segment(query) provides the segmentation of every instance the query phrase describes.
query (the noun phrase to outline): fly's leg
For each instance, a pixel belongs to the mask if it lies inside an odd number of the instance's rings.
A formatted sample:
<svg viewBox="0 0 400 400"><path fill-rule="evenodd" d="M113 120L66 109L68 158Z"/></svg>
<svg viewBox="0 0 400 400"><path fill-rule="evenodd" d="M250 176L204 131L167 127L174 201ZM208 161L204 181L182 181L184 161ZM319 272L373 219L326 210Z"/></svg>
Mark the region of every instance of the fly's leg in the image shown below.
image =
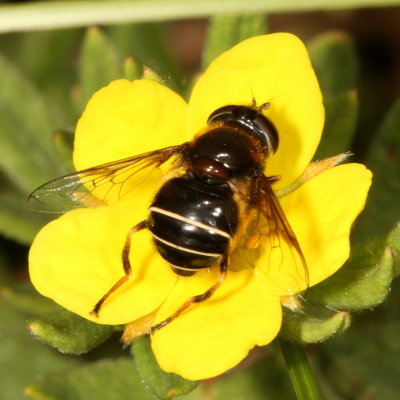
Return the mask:
<svg viewBox="0 0 400 400"><path fill-rule="evenodd" d="M228 257L226 253L222 258L220 262L220 275L218 281L211 287L207 291L202 294L194 296L185 301L171 316L151 328L151 334L154 334L155 332L168 324L176 318L184 311L192 305L206 300L211 297L214 293L221 285L224 281L226 277L227 273L228 261Z"/></svg>
<svg viewBox="0 0 400 400"><path fill-rule="evenodd" d="M109 296L128 280L131 277L132 273L131 265L129 259L129 255L131 247L131 238L133 234L148 227L148 222L149 221L145 220L132 227L127 235L124 246L122 252L122 257L123 267L125 275L118 280L100 300L96 304L90 314L97 317L102 306Z"/></svg>

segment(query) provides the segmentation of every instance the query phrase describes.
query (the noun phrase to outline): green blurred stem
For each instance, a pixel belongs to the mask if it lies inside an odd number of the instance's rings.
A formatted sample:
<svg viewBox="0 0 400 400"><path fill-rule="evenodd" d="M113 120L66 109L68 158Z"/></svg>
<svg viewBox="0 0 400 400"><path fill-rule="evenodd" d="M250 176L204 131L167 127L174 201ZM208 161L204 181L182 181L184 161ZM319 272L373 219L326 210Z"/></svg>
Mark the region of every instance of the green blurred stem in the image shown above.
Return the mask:
<svg viewBox="0 0 400 400"><path fill-rule="evenodd" d="M206 17L213 15L250 13L263 12L284 12L346 9L360 7L380 7L400 4L399 0L262 0L199 0L107 0L86 0L84 1L39 1L8 5L0 5L0 32L10 32L51 29L56 29L81 26L143 22Z"/></svg>
<svg viewBox="0 0 400 400"><path fill-rule="evenodd" d="M289 372L290 378L292 382L296 395L299 400L322 400L311 368L306 354L303 345L280 338L280 344Z"/></svg>

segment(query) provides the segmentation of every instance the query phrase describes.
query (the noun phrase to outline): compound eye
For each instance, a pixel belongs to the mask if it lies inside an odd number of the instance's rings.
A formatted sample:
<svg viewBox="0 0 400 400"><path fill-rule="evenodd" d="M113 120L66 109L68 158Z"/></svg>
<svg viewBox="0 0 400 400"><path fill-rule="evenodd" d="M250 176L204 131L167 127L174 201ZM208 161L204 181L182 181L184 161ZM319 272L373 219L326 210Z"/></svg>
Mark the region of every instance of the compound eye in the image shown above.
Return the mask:
<svg viewBox="0 0 400 400"><path fill-rule="evenodd" d="M279 144L279 138L277 130L272 122L266 117L262 114L258 114L253 121L254 125L264 134L267 142L267 146L270 152L274 153L277 151Z"/></svg>

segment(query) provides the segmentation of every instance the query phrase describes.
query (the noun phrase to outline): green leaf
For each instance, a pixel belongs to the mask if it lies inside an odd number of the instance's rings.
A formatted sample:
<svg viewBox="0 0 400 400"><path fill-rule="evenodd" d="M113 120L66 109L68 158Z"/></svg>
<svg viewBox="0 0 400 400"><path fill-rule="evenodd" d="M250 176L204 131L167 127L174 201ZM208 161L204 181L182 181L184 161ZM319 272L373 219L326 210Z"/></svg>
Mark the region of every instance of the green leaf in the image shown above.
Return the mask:
<svg viewBox="0 0 400 400"><path fill-rule="evenodd" d="M11 180L25 193L29 193L33 187L55 176L59 175L62 170L55 156L51 133L54 128L64 124L64 118L57 108L43 97L30 81L25 78L10 62L0 55L0 104L0 145L1 151L0 166Z"/></svg>
<svg viewBox="0 0 400 400"><path fill-rule="evenodd" d="M318 35L308 45L310 56L323 93L326 116L322 139L314 159L322 159L349 151L355 131L358 117L358 98L355 89L357 80L358 66L356 53L354 44L350 36L341 31L333 31Z"/></svg>
<svg viewBox="0 0 400 400"><path fill-rule="evenodd" d="M125 359L120 359L116 360L111 360L95 362L90 365L75 369L62 374L52 374L35 380L26 388L25 392L32 398L39 400L133 400L154 400L154 396L147 391L136 372L134 365L131 360Z"/></svg>
<svg viewBox="0 0 400 400"><path fill-rule="evenodd" d="M342 268L330 278L311 288L306 292L305 299L313 304L325 306L338 310L342 310L363 309L372 307L380 303L385 299L389 292L394 270L393 260L394 261L391 247L394 243L388 243L388 239L395 236L393 232L390 235L378 238L353 247L350 258ZM394 230L400 230L399 225Z"/></svg>
<svg viewBox="0 0 400 400"><path fill-rule="evenodd" d="M390 230L396 220L400 214L400 202L398 201L400 197L400 128L400 97L390 110L370 147L366 162L367 166L371 169L374 175L373 182L368 198L365 210L358 220L355 229L357 238L364 239L373 232L376 235L381 235Z"/></svg>
<svg viewBox="0 0 400 400"><path fill-rule="evenodd" d="M99 89L115 79L122 77L122 73L116 51L107 38L100 29L94 27L88 29L81 49L79 69L79 78L82 89L82 104L86 104L90 97Z"/></svg>
<svg viewBox="0 0 400 400"><path fill-rule="evenodd" d="M128 57L132 56L144 65L149 67L162 77L165 84L182 93L184 82L184 77L182 69L171 54L169 46L165 39L167 34L165 25L152 23L141 24L115 26L110 29L110 35L119 51L124 57Z"/></svg>
<svg viewBox="0 0 400 400"><path fill-rule="evenodd" d="M123 67L124 75L125 78L129 80L134 80L139 79L142 77L143 73L143 65L136 60L132 57L127 57L125 60Z"/></svg>
<svg viewBox="0 0 400 400"><path fill-rule="evenodd" d="M85 319L60 307L57 311L54 311L42 316L34 318L28 321L28 327L31 332L41 340L56 348L62 352L76 355L85 353L98 346L110 337L114 329L112 326L98 324Z"/></svg>
<svg viewBox="0 0 400 400"><path fill-rule="evenodd" d="M247 399L252 400L280 399L289 400L295 400L295 396L281 354L274 342L265 347L256 347L243 362L232 370L214 379L207 380L199 384L197 388L181 399L188 400L201 400L205 397L214 400L243 400ZM220 355L215 353L214 358ZM210 358L210 362L214 361Z"/></svg>
<svg viewBox="0 0 400 400"><path fill-rule="evenodd" d="M208 30L202 58L202 69L205 70L211 62L214 59L225 51L241 41L253 36L265 34L267 30L266 16L262 14L254 14L252 15L228 15L216 16L211 19Z"/></svg>
<svg viewBox="0 0 400 400"><path fill-rule="evenodd" d="M55 145L56 150L60 160L64 164L67 171L74 171L74 166L72 160L73 147L74 141L74 133L70 131L66 130L58 130L53 133L53 137Z"/></svg>
<svg viewBox="0 0 400 400"><path fill-rule="evenodd" d="M321 34L317 36L309 43L308 47L311 59L323 93L324 97L338 94L354 90L356 86L357 74L358 67L356 53L354 44L351 38L345 32L339 31L334 31Z"/></svg>
<svg viewBox="0 0 400 400"><path fill-rule="evenodd" d="M393 263L394 273L396 276L400 275L400 223L398 223L395 227L389 234L387 240L387 245L389 246L393 259Z"/></svg>
<svg viewBox="0 0 400 400"><path fill-rule="evenodd" d="M33 287L31 283L19 283L8 286L1 289L1 298L5 300L8 304L27 315L41 315L50 312L58 311L60 307L50 299L40 295Z"/></svg>
<svg viewBox="0 0 400 400"><path fill-rule="evenodd" d="M163 78L155 71L150 68L145 66L143 69L143 73L142 78L152 80L161 84L163 84Z"/></svg>
<svg viewBox="0 0 400 400"><path fill-rule="evenodd" d="M39 342L34 340L25 327L26 316L11 307L0 298L0 343L0 363L1 389L1 398L9 400L26 400L24 393L24 389L28 383L46 374L51 373L61 372L78 365L82 362L77 358L73 358L59 353Z"/></svg>
<svg viewBox="0 0 400 400"><path fill-rule="evenodd" d="M188 393L197 386L197 382L192 382L172 373L167 373L160 368L151 349L150 337L148 335L135 339L132 345L132 352L135 362L137 371L142 380L151 392L160 399L168 399Z"/></svg>
<svg viewBox="0 0 400 400"><path fill-rule="evenodd" d="M41 144L45 150L51 153L54 149L50 132L56 127L65 125L64 116L59 108L44 97L31 81L24 76L13 64L4 57L0 55L0 85L2 89L0 93L0 102L4 111L9 115L12 120L18 121L25 130L33 135L37 142Z"/></svg>
<svg viewBox="0 0 400 400"><path fill-rule="evenodd" d="M350 91L331 96L325 99L325 108L326 112L325 123L321 141L316 154L314 158L319 160L349 151L353 135L355 131L358 113L358 100L356 91Z"/></svg>
<svg viewBox="0 0 400 400"><path fill-rule="evenodd" d="M14 46L13 51L8 52L18 66L20 66L26 76L30 77L41 90L46 93L46 97L53 99L62 109L64 114L68 115L68 125L74 125L76 116L69 100L68 94L72 85L75 83L75 68L71 68L71 56L76 54L76 47L79 42L81 35L81 31L76 29L57 30L32 32L26 35L19 35L18 45ZM62 126L55 126L56 129Z"/></svg>
<svg viewBox="0 0 400 400"><path fill-rule="evenodd" d="M320 363L323 374L341 394L341 398L363 400L371 399L388 400L396 399L400 390L400 368L399 361L400 351L390 349L391 344L387 342L380 342L375 336L371 335L363 329L350 329L346 334L340 336L329 342L329 345L321 346L323 353ZM399 324L393 325L392 340L398 343ZM379 325L380 331L383 325Z"/></svg>
<svg viewBox="0 0 400 400"><path fill-rule="evenodd" d="M314 343L323 341L338 333L340 333L347 329L350 324L350 314L346 312L336 312L326 308L313 306L309 304L305 304L298 310L293 310L286 307L283 308L283 322L280 334L283 338L293 342L304 343Z"/></svg>
<svg viewBox="0 0 400 400"><path fill-rule="evenodd" d="M26 206L26 198L21 194L12 192L0 194L0 233L7 237L24 244L30 244L33 240L40 228L50 221L53 217L46 214L31 212Z"/></svg>

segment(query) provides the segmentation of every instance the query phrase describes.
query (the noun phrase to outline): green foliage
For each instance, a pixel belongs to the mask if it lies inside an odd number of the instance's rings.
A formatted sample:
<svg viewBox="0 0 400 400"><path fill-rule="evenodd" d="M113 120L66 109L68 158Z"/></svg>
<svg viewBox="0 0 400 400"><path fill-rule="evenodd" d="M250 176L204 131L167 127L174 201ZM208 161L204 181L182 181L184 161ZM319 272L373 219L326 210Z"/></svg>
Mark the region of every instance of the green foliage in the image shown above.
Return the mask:
<svg viewBox="0 0 400 400"><path fill-rule="evenodd" d="M133 80L138 79L143 75L143 65L141 64L131 57L127 57L125 60L123 67L123 73L125 78L129 80Z"/></svg>
<svg viewBox="0 0 400 400"><path fill-rule="evenodd" d="M11 44L0 43L0 102L0 234L21 243L30 244L37 231L52 218L25 209L25 196L39 184L74 169L71 160L74 124L84 105L93 92L113 79L123 77L133 79L144 77L161 81L181 93L186 93L189 79L171 53L165 37L168 27L157 22L113 27L107 29L91 28L84 35L78 30L33 33L9 38ZM349 310L368 309L381 303L374 315L365 312L353 315L355 322L345 335L335 337L314 354L313 361L324 397L329 400L378 398L395 399L399 391L397 360L400 350L397 338L399 329L398 288L392 279L400 273L400 227L391 229L399 212L400 183L399 155L400 103L399 99L385 118L373 142L365 145L368 150L366 164L374 171L374 182L366 209L356 226L355 238L366 240L353 247L350 258L344 267L328 280L308 290L300 310L285 308L281 336L293 342L312 343L323 341L347 329L350 323ZM80 358L62 355L39 341L45 342L65 353L82 354L98 346L111 336L115 328L93 323L74 315L35 293L30 285L12 285L0 291L0 373L3 378L1 395L8 400L26 399L23 393L35 399L69 400L112 399L167 399L179 394L187 400L260 399L295 398L281 360L274 345L253 352L245 362L226 375L199 385L160 370L152 353L148 336L136 340L131 348L135 360L116 358L112 351L106 352L110 359L97 361L102 349ZM358 116L358 60L352 38L341 32L327 32L312 39L308 47L323 92L326 118L323 136L316 158L320 159L350 150ZM203 67L227 48L248 37L265 33L267 26L264 15L254 14L214 16L208 30L202 63ZM0 246L0 281L9 283L14 277L9 275L10 256ZM297 8L301 2L263 2L260 7ZM246 8L246 2L214 1L207 3L209 8L215 4L223 11L240 3ZM49 11L48 6L63 7L47 2L37 6ZM25 328L28 317L30 331L40 340L34 340ZM158 11L151 0L146 7L153 7L153 18ZM247 12L255 11L250 0ZM171 16L177 14L176 8L170 7ZM42 22L50 17L44 12Z"/></svg>
<svg viewBox="0 0 400 400"><path fill-rule="evenodd" d="M161 78L166 85L179 92L182 92L185 82L184 74L182 69L175 59L171 55L169 43L165 42L166 28L163 24L145 23L147 24L121 25L110 28L110 35L116 47L123 57L129 57L134 56L137 63L145 65L155 71Z"/></svg>
<svg viewBox="0 0 400 400"><path fill-rule="evenodd" d="M80 55L79 72L79 78L82 95L81 94L82 107L85 105L93 93L113 80L122 77L122 72L116 51L105 35L97 28L89 28L83 42Z"/></svg>
<svg viewBox="0 0 400 400"><path fill-rule="evenodd" d="M36 337L62 352L62 353L78 355L90 351L98 346L110 337L114 329L112 326L103 325L92 322L64 309L60 307L58 309L38 317L33 318L28 321L28 328Z"/></svg>
<svg viewBox="0 0 400 400"><path fill-rule="evenodd" d="M289 308L284 308L284 312L283 323L280 334L284 338L293 342L306 343L314 343L323 341L336 334L341 333L349 327L351 318L349 313L345 312L338 312L322 307L317 307L310 304L303 304L300 310L292 310Z"/></svg>
<svg viewBox="0 0 400 400"><path fill-rule="evenodd" d="M39 316L45 313L53 312L60 309L52 300L43 296L40 296L30 283L22 283L10 285L2 289L1 292L2 299L10 306L23 313L30 316Z"/></svg>
<svg viewBox="0 0 400 400"><path fill-rule="evenodd" d="M0 192L0 231L4 236L24 244L30 244L39 230L45 223L49 222L51 218L47 215L35 213L26 208L26 197L20 192L10 192L2 193Z"/></svg>
<svg viewBox="0 0 400 400"><path fill-rule="evenodd" d="M288 372L291 378L296 396L298 400L321 400L318 387L311 368L308 362L306 354L302 345L282 338L280 338L280 343L283 355L288 367Z"/></svg>
<svg viewBox="0 0 400 400"><path fill-rule="evenodd" d="M308 47L311 59L322 90L326 114L325 124L321 142L314 158L321 159L349 151L355 130L358 114L358 101L356 87L358 65L354 45L349 36L341 32L334 31L321 34L317 36L310 42Z"/></svg>
<svg viewBox="0 0 400 400"><path fill-rule="evenodd" d="M358 114L358 97L356 91L347 91L342 93L330 96L326 96L324 100L325 110L326 108L325 122L322 139L317 152L314 158L319 160L349 151L356 126Z"/></svg>
<svg viewBox="0 0 400 400"><path fill-rule="evenodd" d="M155 398L148 392L136 373L132 361L125 359L118 359L116 360L106 360L97 362L71 370L67 373L50 375L36 380L26 388L26 393L32 398L38 400L113 400L118 399L131 400L151 400Z"/></svg>
<svg viewBox="0 0 400 400"><path fill-rule="evenodd" d="M32 380L45 375L59 372L61 376L67 370L76 367L81 364L80 360L65 356L54 351L46 345L34 340L25 328L27 315L7 304L1 295L0 300L0 373L2 383L1 388L1 397L8 400L25 400L24 389Z"/></svg>
<svg viewBox="0 0 400 400"><path fill-rule="evenodd" d="M73 132L67 130L60 130L53 132L53 138L56 152L59 159L62 163L69 171L73 171L74 167L72 161L73 144L74 136Z"/></svg>
<svg viewBox="0 0 400 400"><path fill-rule="evenodd" d="M323 94L329 96L337 95L356 88L358 65L354 44L350 36L340 31L328 32L318 35L310 42L308 47L313 66L317 75Z"/></svg>
<svg viewBox="0 0 400 400"><path fill-rule="evenodd" d="M175 374L167 373L160 368L151 349L150 337L147 335L136 339L132 345L132 353L134 357L137 372L148 389L159 399L168 399L188 393L197 386L196 382L189 381Z"/></svg>
<svg viewBox="0 0 400 400"><path fill-rule="evenodd" d="M0 85L2 89L0 93L0 141L0 146L2 150L2 156L0 160L0 167L20 190L28 194L33 186L37 185L51 177L50 173L61 173L60 164L55 156L51 133L54 127L64 123L62 114L59 109L46 99L34 85L27 79L22 74L16 67L4 57L0 55ZM29 155L20 149L29 149Z"/></svg>
<svg viewBox="0 0 400 400"><path fill-rule="evenodd" d="M398 251L400 243L397 239L400 226L397 226L389 235L384 237L375 239L353 247L351 256L344 266L333 276L308 290L306 294L306 299L312 303L329 307L339 310L356 310L368 308L375 306L383 301L386 297L390 289L390 285L398 265L398 260L393 256L393 252Z"/></svg>
<svg viewBox="0 0 400 400"><path fill-rule="evenodd" d="M355 321L346 334L338 337L321 346L316 360L322 372L331 383L335 391L343 398L354 400L365 400L370 399L389 400L397 398L400 389L398 360L400 356L400 350L398 334L400 328L399 293L399 281L393 281L393 287L388 299L373 312L366 312L354 316Z"/></svg>
<svg viewBox="0 0 400 400"><path fill-rule="evenodd" d="M262 14L256 15L227 15L217 16L211 19L204 48L202 60L202 70L206 69L212 60L219 56L222 53L232 47L236 44L250 37L267 33L267 28L266 17Z"/></svg>
<svg viewBox="0 0 400 400"><path fill-rule="evenodd" d="M0 13L0 32L28 31L38 29L55 29L71 27L104 24L127 23L139 23L145 21L163 21L184 18L190 19L230 13L252 13L290 12L324 10L336 10L354 8L381 7L399 4L399 0L349 0L345 2L341 0L314 0L310 2L302 0L246 0L204 0L200 2L196 0L133 0L129 1L123 0L94 0L90 1L45 1L23 4L16 6L3 6Z"/></svg>
<svg viewBox="0 0 400 400"><path fill-rule="evenodd" d="M367 166L371 169L374 175L373 182L369 195L369 199L365 211L357 223L356 228L357 237L365 238L372 233L375 235L381 235L388 231L393 224L393 220L394 216L400 217L400 203L398 200L400 197L400 137L399 133L400 129L400 98L393 105L391 109L386 116L374 139L369 148L366 161ZM376 222L378 217L379 223Z"/></svg>

